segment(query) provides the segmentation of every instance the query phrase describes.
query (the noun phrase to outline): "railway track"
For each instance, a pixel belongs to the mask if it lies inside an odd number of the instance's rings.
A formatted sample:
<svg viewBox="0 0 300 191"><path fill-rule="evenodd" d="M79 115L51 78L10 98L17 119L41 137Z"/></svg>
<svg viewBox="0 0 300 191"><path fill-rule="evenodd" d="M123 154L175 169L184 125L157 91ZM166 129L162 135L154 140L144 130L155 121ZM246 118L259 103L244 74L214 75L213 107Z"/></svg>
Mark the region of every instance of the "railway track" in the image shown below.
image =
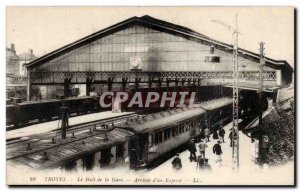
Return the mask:
<svg viewBox="0 0 300 191"><path fill-rule="evenodd" d="M128 119L137 117L139 115L136 113L132 113L134 114L130 114L123 116L110 118L89 122L82 124L69 126L68 130L68 134L72 134L72 133L76 134L80 132L81 133L88 131L93 127L96 125L106 124L110 124L114 123L115 124L120 123ZM41 137L45 140L49 139L50 141L52 138L56 138L60 137L59 133L61 128L57 128L57 129L44 133L30 136L28 139L20 137L19 138L7 139L6 142L6 148L11 148L16 146L17 145L22 144L35 143L41 141Z"/></svg>

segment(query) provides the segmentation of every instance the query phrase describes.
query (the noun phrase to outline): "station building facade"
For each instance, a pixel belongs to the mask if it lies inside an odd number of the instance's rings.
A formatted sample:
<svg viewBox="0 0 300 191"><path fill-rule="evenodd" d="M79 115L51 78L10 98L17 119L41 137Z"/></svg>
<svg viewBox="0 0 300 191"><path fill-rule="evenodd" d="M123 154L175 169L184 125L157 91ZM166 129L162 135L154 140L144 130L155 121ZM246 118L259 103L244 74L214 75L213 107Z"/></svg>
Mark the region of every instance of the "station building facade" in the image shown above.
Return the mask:
<svg viewBox="0 0 300 191"><path fill-rule="evenodd" d="M170 23L147 16L133 17L76 41L37 59L27 64L28 74L28 94L31 98L31 88L38 87L43 89L43 99L53 98L58 94L62 94L66 97L72 96L71 87L84 87L87 96L93 91L97 94L101 94L103 90L110 90L116 88L126 89L133 84L136 88L143 86L151 87L156 86L175 86L179 84L191 83L206 86L220 84L230 86L231 82L233 66L233 46L212 39L185 27ZM267 63L264 67L265 77L264 85L271 90L285 86L291 83L293 70L286 61L265 58ZM257 86L258 63L260 58L258 54L239 48L239 68L240 74L243 79L240 84L246 88L255 90Z"/></svg>

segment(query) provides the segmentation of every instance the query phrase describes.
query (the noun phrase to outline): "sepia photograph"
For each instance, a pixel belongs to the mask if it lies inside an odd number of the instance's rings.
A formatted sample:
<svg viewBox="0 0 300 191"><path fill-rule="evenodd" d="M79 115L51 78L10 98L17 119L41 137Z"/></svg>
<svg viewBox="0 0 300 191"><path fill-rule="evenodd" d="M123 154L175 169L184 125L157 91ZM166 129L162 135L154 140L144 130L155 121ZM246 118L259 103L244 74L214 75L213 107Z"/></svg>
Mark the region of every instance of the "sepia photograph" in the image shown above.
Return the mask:
<svg viewBox="0 0 300 191"><path fill-rule="evenodd" d="M267 7L177 6L160 6L154 7L134 6L6 6L6 81L6 185L24 185L147 186L296 186L295 86L295 8L286 6Z"/></svg>

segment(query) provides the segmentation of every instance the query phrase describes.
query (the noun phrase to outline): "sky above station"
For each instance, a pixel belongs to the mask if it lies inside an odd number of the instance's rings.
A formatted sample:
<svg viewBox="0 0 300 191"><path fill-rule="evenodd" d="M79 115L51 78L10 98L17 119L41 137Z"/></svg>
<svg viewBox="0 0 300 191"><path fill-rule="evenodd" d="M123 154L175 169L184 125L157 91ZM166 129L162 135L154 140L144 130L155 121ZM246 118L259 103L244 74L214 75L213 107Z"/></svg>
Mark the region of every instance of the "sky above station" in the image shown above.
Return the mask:
<svg viewBox="0 0 300 191"><path fill-rule="evenodd" d="M10 47L10 43L14 43L18 54L28 51L28 49L33 49L34 53L39 57L72 42L112 25L134 16L141 16L148 15L152 17L176 24L184 26L217 40L227 43L232 44L232 36L231 32L221 25L211 20L218 20L235 27L235 15L238 14L238 30L242 33L239 37L239 47L249 50L259 54L259 41L265 42L265 55L273 59L280 60L285 60L294 68L294 7L6 7L6 46Z"/></svg>

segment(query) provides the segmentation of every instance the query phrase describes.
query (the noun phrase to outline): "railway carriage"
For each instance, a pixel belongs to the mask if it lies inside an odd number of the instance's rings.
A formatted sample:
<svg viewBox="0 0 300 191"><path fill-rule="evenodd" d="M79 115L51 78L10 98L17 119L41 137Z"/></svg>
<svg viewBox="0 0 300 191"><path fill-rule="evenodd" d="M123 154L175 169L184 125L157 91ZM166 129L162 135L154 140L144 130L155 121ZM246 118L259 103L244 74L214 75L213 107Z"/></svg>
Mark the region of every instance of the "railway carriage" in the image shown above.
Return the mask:
<svg viewBox="0 0 300 191"><path fill-rule="evenodd" d="M99 129L92 125L90 131L83 131L83 134L88 135L82 142L82 135L78 133L79 139L76 148L80 146L79 150L74 149L74 145L70 146L72 153L67 150L69 156L69 160L64 160L59 163L63 169L73 169L79 167L87 170L91 170L99 164L101 168L106 166L117 165L116 163L127 163L128 160L130 169L150 168L168 159L176 151L180 149L185 149L185 145L190 139L199 137L202 128L209 122L210 124L225 123L231 116L230 109L232 105L232 99L226 98L222 98L211 101L197 104L190 108L175 108L162 112L158 112L145 115L140 115L128 117L126 122L111 124L110 132L105 128L102 133L98 132ZM51 153L57 153L50 149L47 153L49 158L53 158ZM31 145L35 148L39 145Z"/></svg>
<svg viewBox="0 0 300 191"><path fill-rule="evenodd" d="M6 125L13 124L15 121L15 105L7 105L6 108Z"/></svg>
<svg viewBox="0 0 300 191"><path fill-rule="evenodd" d="M12 125L12 123L15 127L20 126L25 126L31 124L31 122L36 122L49 121L56 117L57 118L59 114L59 109L62 105L61 100L55 99L50 100L30 101L19 103L11 104L6 106L6 111L7 115L6 116L7 120L6 125ZM69 107L70 114L75 115L85 114L88 113L97 112L102 110L99 104L99 96L88 96L82 97L69 98L64 101L67 107Z"/></svg>
<svg viewBox="0 0 300 191"><path fill-rule="evenodd" d="M201 107L206 110L207 123L208 127L212 128L213 129L230 122L232 118L232 99L228 98L220 98L222 99L213 100L200 105L202 106Z"/></svg>
<svg viewBox="0 0 300 191"><path fill-rule="evenodd" d="M232 99L226 98L223 98L195 105L193 108L179 108L144 116L128 121L124 124L118 126L118 128L123 128L134 132L136 135L129 143L130 168L143 168L154 164L165 157L171 152L183 145L184 145L192 138L198 138L201 132L201 129L209 123L209 125L225 124L231 120Z"/></svg>
<svg viewBox="0 0 300 191"><path fill-rule="evenodd" d="M139 119L133 120L135 122L126 123L123 125L119 126L119 128L127 129L135 133L137 135L129 142L129 146L130 166L132 168L141 168L155 162L155 160L173 150L186 143L193 137L197 136L198 131L196 131L197 125L200 120L205 117L205 111L201 108L192 108L188 109L186 108L184 109L179 109L171 110L164 112L160 112L155 114L147 115Z"/></svg>
<svg viewBox="0 0 300 191"><path fill-rule="evenodd" d="M84 97L78 97L70 98L65 101L66 102L66 106L69 108L70 114L74 113L75 114L84 114L90 112L94 112L94 101L95 101L92 96L88 96Z"/></svg>

